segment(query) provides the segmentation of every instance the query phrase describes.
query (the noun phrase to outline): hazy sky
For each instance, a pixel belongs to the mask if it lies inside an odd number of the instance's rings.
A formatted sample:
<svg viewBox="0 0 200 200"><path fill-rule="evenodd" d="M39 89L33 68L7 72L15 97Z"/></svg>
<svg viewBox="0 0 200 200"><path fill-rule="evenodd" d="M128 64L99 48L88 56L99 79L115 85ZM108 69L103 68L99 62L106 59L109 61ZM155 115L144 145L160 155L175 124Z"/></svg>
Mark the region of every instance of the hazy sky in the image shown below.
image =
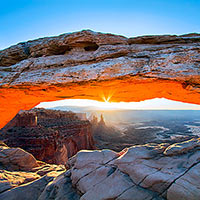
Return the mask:
<svg viewBox="0 0 200 200"><path fill-rule="evenodd" d="M200 105L184 103L182 102L174 101L163 98L154 98L156 99L147 100L139 102L130 102L128 103L124 102L114 103L104 102L100 102L93 100L73 99L62 100L49 102L43 102L35 107L51 108L59 106L66 106L87 107L91 107L95 110L114 110L118 109L133 110L144 110L142 109L149 110L164 110L168 109L173 110L200 110Z"/></svg>
<svg viewBox="0 0 200 200"><path fill-rule="evenodd" d="M192 32L200 32L200 0L2 0L0 3L0 49L2 49L19 42L46 36L58 35L62 33L77 31L84 29L90 29L102 32L108 32L125 35L126 36L133 36L149 34L180 34Z"/></svg>

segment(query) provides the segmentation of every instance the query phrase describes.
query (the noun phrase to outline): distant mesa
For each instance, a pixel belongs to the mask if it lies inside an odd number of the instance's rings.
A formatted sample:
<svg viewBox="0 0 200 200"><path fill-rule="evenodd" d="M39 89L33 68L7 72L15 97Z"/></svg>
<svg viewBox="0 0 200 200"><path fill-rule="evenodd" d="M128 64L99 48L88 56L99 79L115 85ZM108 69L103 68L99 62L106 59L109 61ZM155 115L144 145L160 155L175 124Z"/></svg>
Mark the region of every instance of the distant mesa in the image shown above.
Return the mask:
<svg viewBox="0 0 200 200"><path fill-rule="evenodd" d="M48 163L65 164L68 158L76 154L79 150L84 149L95 149L91 130L91 126L90 122L86 118L86 114L82 113L76 114L72 112L41 109L33 109L28 111L20 111L1 131L1 139L8 145L12 147L19 147L25 150L34 155L36 159L44 161Z"/></svg>

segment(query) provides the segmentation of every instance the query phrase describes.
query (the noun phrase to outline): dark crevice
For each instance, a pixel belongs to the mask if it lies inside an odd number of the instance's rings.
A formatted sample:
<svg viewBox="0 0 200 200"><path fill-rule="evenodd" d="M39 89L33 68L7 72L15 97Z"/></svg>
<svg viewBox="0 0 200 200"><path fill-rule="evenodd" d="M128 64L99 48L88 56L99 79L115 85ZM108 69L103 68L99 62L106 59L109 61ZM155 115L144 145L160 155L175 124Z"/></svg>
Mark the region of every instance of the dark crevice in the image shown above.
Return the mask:
<svg viewBox="0 0 200 200"><path fill-rule="evenodd" d="M69 52L69 50L70 52L72 48L68 46L66 46L62 45L64 46L59 46L52 49L51 49L49 53L52 55L63 55Z"/></svg>
<svg viewBox="0 0 200 200"><path fill-rule="evenodd" d="M158 193L154 191L147 188L145 188L139 184L142 182L140 181L141 182L137 184L137 183L133 181L134 180L130 178L129 174L126 173L121 171L121 170L117 168L120 172L126 176L126 177L134 184L125 190L119 195L118 195L117 199L119 197L128 190L134 187L137 187L144 190L149 192L149 194L150 192L152 196L152 200L155 199L159 199L159 200L163 199L161 200L165 199L163 198L164 197L160 198ZM145 176L144 180L146 178Z"/></svg>
<svg viewBox="0 0 200 200"><path fill-rule="evenodd" d="M110 163L108 162L111 162L119 157L115 157L105 163L103 164L105 165L101 165L97 167L93 170L84 175L77 180L75 184L79 184L77 183L83 178L87 176L97 170L101 168L102 167L106 166L106 165ZM114 173L114 172L113 171L113 173ZM110 173L110 175L111 175L111 174ZM106 178L107 178L107 177L106 176Z"/></svg>
<svg viewBox="0 0 200 200"><path fill-rule="evenodd" d="M93 42L86 44L85 48L84 46L85 51L95 51L100 47L95 43L91 43Z"/></svg>
<svg viewBox="0 0 200 200"><path fill-rule="evenodd" d="M183 173L172 181L169 185L163 192L160 196L163 197L161 196L165 196L164 195L173 184L179 179L187 173L190 169L199 164L200 164L199 160L198 162L197 162L193 164Z"/></svg>
<svg viewBox="0 0 200 200"><path fill-rule="evenodd" d="M86 51L96 51L99 47L99 45L97 43L88 41L89 42L83 41L85 42L77 42L73 44L70 45L71 48L78 48L76 47L82 48Z"/></svg>
<svg viewBox="0 0 200 200"><path fill-rule="evenodd" d="M70 52L72 48L67 45L60 45L60 46L56 44L54 45L52 45L48 48L45 56L59 55L63 55L69 52L69 50ZM43 54L41 52L37 54L37 52L35 56L34 54L34 57L40 57L44 55Z"/></svg>
<svg viewBox="0 0 200 200"><path fill-rule="evenodd" d="M115 167L110 167L112 168L108 171L107 176L108 177L115 172L117 168Z"/></svg>

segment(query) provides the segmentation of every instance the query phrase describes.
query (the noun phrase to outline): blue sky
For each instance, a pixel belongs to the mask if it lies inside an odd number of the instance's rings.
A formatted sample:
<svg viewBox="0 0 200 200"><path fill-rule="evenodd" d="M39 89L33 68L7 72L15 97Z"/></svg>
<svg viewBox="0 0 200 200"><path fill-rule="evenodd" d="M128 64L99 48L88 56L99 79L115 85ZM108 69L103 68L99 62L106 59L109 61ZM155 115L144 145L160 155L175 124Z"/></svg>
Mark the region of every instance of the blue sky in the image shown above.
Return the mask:
<svg viewBox="0 0 200 200"><path fill-rule="evenodd" d="M192 32L200 32L200 0L2 0L0 4L0 22L1 26L0 31L0 50L19 42L46 36L58 35L62 33L77 31L84 29L91 29L95 31L108 32L128 36L132 36L152 34L182 34Z"/></svg>

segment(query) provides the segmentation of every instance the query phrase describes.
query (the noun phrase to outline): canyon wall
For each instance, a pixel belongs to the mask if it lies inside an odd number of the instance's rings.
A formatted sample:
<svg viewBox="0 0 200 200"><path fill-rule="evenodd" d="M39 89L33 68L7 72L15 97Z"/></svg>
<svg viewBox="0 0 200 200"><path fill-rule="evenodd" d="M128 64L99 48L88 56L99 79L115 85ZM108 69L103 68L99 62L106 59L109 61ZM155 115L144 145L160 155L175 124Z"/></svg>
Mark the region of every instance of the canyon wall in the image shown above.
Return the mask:
<svg viewBox="0 0 200 200"><path fill-rule="evenodd" d="M65 34L55 37L49 37L20 43L4 50L0 51L0 127L2 127L16 115L21 109L26 110L30 109L39 103L45 101L64 99L92 99L102 101L108 99L115 102L124 101L128 102L133 101L139 101L159 97L163 97L174 100L191 103L199 104L200 100L200 77L199 73L200 53L200 34L190 34L178 36L174 35L154 36L147 36L128 38L122 36L100 33L86 30L84 31Z"/></svg>
<svg viewBox="0 0 200 200"><path fill-rule="evenodd" d="M45 161L46 163L65 164L68 158L76 154L79 150L86 149L95 149L94 145L92 133L91 126L90 122L86 120L80 120L76 114L71 112L40 109L33 109L29 111L20 111L1 131L2 133L0 137L6 144L12 147L19 147L27 151L35 156L39 160Z"/></svg>

